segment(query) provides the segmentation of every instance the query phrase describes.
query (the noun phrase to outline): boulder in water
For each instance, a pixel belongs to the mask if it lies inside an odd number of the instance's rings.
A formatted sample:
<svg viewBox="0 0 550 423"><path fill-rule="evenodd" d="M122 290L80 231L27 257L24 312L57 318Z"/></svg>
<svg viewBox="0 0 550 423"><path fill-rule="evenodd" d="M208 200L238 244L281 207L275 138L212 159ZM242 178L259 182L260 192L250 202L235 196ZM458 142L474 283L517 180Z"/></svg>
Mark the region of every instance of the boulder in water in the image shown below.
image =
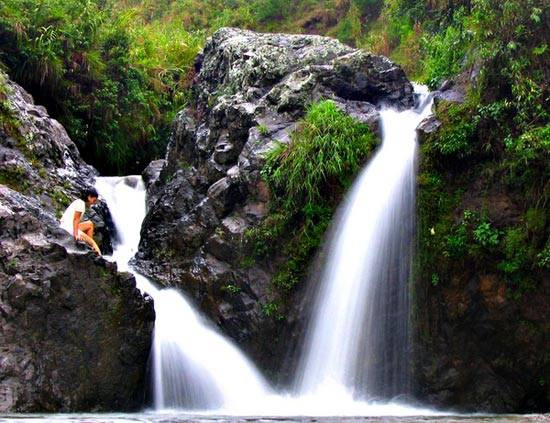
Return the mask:
<svg viewBox="0 0 550 423"><path fill-rule="evenodd" d="M399 108L411 107L413 103L412 87L401 68L385 58L349 47L331 38L307 35L263 34L232 28L222 28L208 40L196 64L197 75L193 87L198 102L178 113L174 122L166 160L154 189L149 195L149 210L144 222L137 265L143 273L168 286L178 286L190 293L196 303L229 335L248 351L265 370L273 371L280 366L281 358L295 334L290 328L299 320L293 292L283 299L288 306L286 318L275 318L269 307L280 296L269 286L278 266L289 258L283 246L266 262L255 261L245 240L249 230L261 224L268 215L270 192L259 174L265 162L265 154L275 146L276 141L288 143L299 119L304 116L310 103L329 98L342 110L377 130L379 116L375 106L384 102Z"/></svg>

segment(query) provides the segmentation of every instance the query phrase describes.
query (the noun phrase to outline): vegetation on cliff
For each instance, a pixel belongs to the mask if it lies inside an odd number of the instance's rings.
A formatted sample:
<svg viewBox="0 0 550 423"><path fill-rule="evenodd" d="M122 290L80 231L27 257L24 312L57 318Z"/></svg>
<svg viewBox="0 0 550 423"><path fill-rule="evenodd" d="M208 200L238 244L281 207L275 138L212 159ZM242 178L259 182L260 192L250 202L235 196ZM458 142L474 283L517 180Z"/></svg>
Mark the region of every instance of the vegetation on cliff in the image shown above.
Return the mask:
<svg viewBox="0 0 550 423"><path fill-rule="evenodd" d="M447 50L470 34L461 62L455 65L457 72L471 66L478 74L469 89L465 104L439 103L435 113L443 123L442 130L427 139L422 147L423 159L420 198L422 216L421 241L424 269L432 268L431 277L435 285L443 278L434 270L442 265L432 258L438 256L444 261L473 262L487 270L495 272L508 281L512 292L519 293L534 286L549 268L550 234L548 229L550 190L550 125L548 54L548 19L535 1L523 2L510 1L494 4L489 1L473 2L471 14L456 13L448 30L441 49ZM509 216L497 215L492 203L496 197L510 201ZM472 203L473 194L483 199L480 204ZM439 73L438 81L446 75ZM440 67L449 71L453 67ZM429 233L433 226L435 235Z"/></svg>
<svg viewBox="0 0 550 423"><path fill-rule="evenodd" d="M273 193L270 205L271 213L262 225L248 231L248 239L251 244L256 259L269 258L272 252L282 246L290 259L279 269L272 282L275 288L285 291L289 291L305 278L312 257L320 246L333 214L343 195L362 165L370 155L376 145L377 139L366 124L358 122L338 109L334 102L327 100L312 104L297 129L292 135L292 142L288 144L279 143L267 155L262 175Z"/></svg>
<svg viewBox="0 0 550 423"><path fill-rule="evenodd" d="M14 78L31 92L66 128L86 159L104 173L128 173L141 171L150 159L163 154L171 119L189 99L187 87L193 75L193 62L206 37L221 26L235 26L264 31L306 32L334 36L347 43L389 56L405 67L411 77L436 87L443 79L451 77L472 66L477 67L482 85L499 91L515 89L511 96L521 101L519 107L528 123L534 104L541 104L546 95L541 91L548 79L548 71L541 65L548 61L548 21L543 0L508 0L504 2L493 0L426 1L414 0L319 0L309 1L267 0L219 2L204 0L178 0L159 2L140 0L35 1L5 0L0 7L0 60ZM495 100L489 91L485 97Z"/></svg>

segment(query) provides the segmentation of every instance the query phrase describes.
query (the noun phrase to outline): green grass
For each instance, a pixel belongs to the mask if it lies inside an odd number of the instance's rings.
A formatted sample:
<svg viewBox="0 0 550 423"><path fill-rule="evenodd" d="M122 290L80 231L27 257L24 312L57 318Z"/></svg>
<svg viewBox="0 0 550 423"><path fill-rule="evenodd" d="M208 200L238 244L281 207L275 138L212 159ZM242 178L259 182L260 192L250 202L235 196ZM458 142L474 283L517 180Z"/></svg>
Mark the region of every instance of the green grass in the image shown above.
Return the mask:
<svg viewBox="0 0 550 423"><path fill-rule="evenodd" d="M262 225L247 232L246 239L253 255L259 259L269 257L274 251L281 250L288 259L278 270L272 281L273 287L283 292L290 292L306 275L311 259L319 247L330 222L333 213L343 194L349 187L354 177L377 144L377 140L367 125L356 121L341 111L332 101L326 100L312 105L308 108L307 113L292 136L289 144L278 143L274 149L267 154L262 176L269 186L273 194L270 206L271 212Z"/></svg>
<svg viewBox="0 0 550 423"><path fill-rule="evenodd" d="M294 133L290 144L279 144L268 155L262 174L278 197L288 213L308 205L313 206L325 203L327 196L331 197L337 190L331 188L347 188L363 162L374 147L376 140L366 124L362 124L340 111L333 101L326 100L315 104L310 107L298 130Z"/></svg>

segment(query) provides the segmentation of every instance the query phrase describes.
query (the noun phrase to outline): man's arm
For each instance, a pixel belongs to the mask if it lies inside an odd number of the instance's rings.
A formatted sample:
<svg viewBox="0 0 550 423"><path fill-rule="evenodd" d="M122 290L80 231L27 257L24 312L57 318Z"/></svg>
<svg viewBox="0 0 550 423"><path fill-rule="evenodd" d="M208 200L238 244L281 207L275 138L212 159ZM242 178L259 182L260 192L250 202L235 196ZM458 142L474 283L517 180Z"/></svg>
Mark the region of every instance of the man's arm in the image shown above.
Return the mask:
<svg viewBox="0 0 550 423"><path fill-rule="evenodd" d="M78 228L80 221L82 213L77 211L75 211L73 219L73 235L75 240L78 240L79 238L78 232Z"/></svg>

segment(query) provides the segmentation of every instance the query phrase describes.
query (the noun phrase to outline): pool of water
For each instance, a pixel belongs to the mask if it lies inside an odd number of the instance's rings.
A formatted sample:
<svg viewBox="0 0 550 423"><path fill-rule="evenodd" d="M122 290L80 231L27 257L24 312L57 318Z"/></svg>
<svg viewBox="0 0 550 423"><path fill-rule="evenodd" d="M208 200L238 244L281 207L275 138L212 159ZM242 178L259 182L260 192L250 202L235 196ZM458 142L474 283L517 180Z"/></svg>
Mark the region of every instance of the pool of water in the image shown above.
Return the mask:
<svg viewBox="0 0 550 423"><path fill-rule="evenodd" d="M260 422L264 423L275 422L317 422L321 423L336 422L401 422L410 423L429 422L464 423L485 422L489 423L522 422L550 422L550 414L514 415L450 415L428 416L351 416L341 417L337 416L327 417L279 416L274 417L264 416L235 416L213 415L202 415L183 413L139 413L135 414L12 414L0 415L0 423L17 423L26 422L37 423L41 422L86 423L167 423L190 422Z"/></svg>

